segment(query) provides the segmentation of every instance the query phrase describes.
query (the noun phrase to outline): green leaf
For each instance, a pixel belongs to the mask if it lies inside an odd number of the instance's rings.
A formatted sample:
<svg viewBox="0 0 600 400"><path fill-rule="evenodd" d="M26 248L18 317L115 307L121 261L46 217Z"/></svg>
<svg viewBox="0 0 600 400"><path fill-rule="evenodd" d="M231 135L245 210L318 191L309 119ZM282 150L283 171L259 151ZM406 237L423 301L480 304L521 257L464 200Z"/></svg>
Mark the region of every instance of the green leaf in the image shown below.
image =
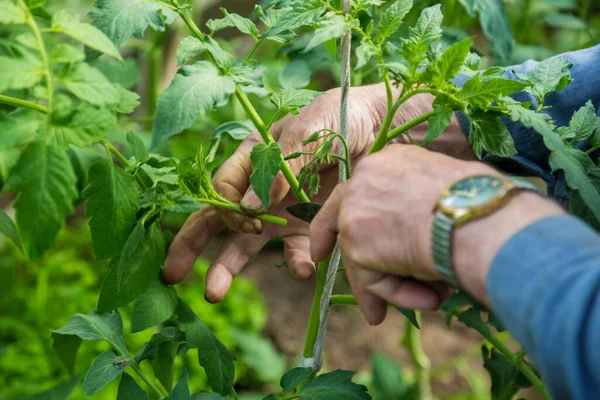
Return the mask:
<svg viewBox="0 0 600 400"><path fill-rule="evenodd" d="M441 5L439 4L423 9L414 27L409 27L409 37L402 42L402 54L411 66L413 70L417 69L421 63L427 50L432 42L439 39L442 33L441 25L443 18L441 11Z"/></svg>
<svg viewBox="0 0 600 400"><path fill-rule="evenodd" d="M203 367L207 375L209 384L214 391L226 397L233 387L234 369L233 361L234 357L209 329L192 311L189 307L180 301L177 311L178 317L178 326L185 334L188 345L193 348L198 348L198 357L200 365Z"/></svg>
<svg viewBox="0 0 600 400"><path fill-rule="evenodd" d="M474 41L474 37L469 37L461 41L455 43L448 48L442 55L437 63L435 63L435 68L436 76L440 80L435 84L440 85L454 78L464 64L467 57L470 53L470 49Z"/></svg>
<svg viewBox="0 0 600 400"><path fill-rule="evenodd" d="M121 98L119 91L115 85L104 77L100 71L85 63L81 63L66 76L61 79L61 82L76 96L82 100L100 106L110 104L116 104L120 102Z"/></svg>
<svg viewBox="0 0 600 400"><path fill-rule="evenodd" d="M125 59L125 63L121 63L111 59L102 58L93 61L91 65L97 69L111 82L122 86L127 89L130 89L138 83L140 79L140 72L137 66L135 59L131 58Z"/></svg>
<svg viewBox="0 0 600 400"><path fill-rule="evenodd" d="M127 141L129 144L132 152L137 162L146 162L149 158L149 154L145 144L139 135L134 131L129 131L126 136Z"/></svg>
<svg viewBox="0 0 600 400"><path fill-rule="evenodd" d="M350 29L352 22L345 17L334 13L328 13L318 24L313 36L303 52L308 52L318 46L332 39L337 39L345 35L348 30Z"/></svg>
<svg viewBox="0 0 600 400"><path fill-rule="evenodd" d="M114 43L98 28L89 24L80 22L79 15L71 13L65 10L61 10L52 17L52 24L51 31L68 35L89 47L123 62L123 59Z"/></svg>
<svg viewBox="0 0 600 400"><path fill-rule="evenodd" d="M115 86L119 95L119 101L115 104L111 104L109 107L110 110L117 113L128 115L134 112L134 110L140 105L139 101L140 97L137 93L128 90L117 84L113 86Z"/></svg>
<svg viewBox="0 0 600 400"><path fill-rule="evenodd" d="M375 56L380 50L380 48L371 43L367 38L363 38L360 45L356 49L355 53L357 58L357 62L354 69L358 70L367 64L373 56Z"/></svg>
<svg viewBox="0 0 600 400"><path fill-rule="evenodd" d="M173 391L169 397L169 400L190 400L191 396L190 395L188 381L188 373L185 367L182 371L181 377L178 382Z"/></svg>
<svg viewBox="0 0 600 400"><path fill-rule="evenodd" d="M474 18L478 13L481 26L485 35L491 39L494 54L503 62L509 59L512 53L514 43L514 39L508 19L506 15L504 2L501 0L458 0L466 9L469 14Z"/></svg>
<svg viewBox="0 0 600 400"><path fill-rule="evenodd" d="M421 146L425 147L439 136L445 129L451 121L452 113L452 109L448 107L435 105L434 107L432 116L428 120L428 129Z"/></svg>
<svg viewBox="0 0 600 400"><path fill-rule="evenodd" d="M287 113L297 114L299 109L305 106L311 102L322 93L316 91L301 89L302 90L288 89L283 89L271 95L271 101L278 109L278 114Z"/></svg>
<svg viewBox="0 0 600 400"><path fill-rule="evenodd" d="M301 89L309 85L311 80L312 71L308 63L302 60L295 60L286 65L279 75L279 82L284 89Z"/></svg>
<svg viewBox="0 0 600 400"><path fill-rule="evenodd" d="M351 381L355 373L351 371L337 370L330 373L323 374L317 377L304 386L301 392L303 398L309 398L312 400L337 400L341 399L350 400L370 400L371 398L367 392L367 388L363 385L356 384Z"/></svg>
<svg viewBox="0 0 600 400"><path fill-rule="evenodd" d="M448 328L450 329L450 325L453 316L453 312L461 310L464 306L469 305L473 303L471 297L462 291L457 291L454 295L449 298L438 308L446 313L445 321Z"/></svg>
<svg viewBox="0 0 600 400"><path fill-rule="evenodd" d="M204 43L198 39L192 36L187 36L181 40L177 48L176 56L177 60L177 65L182 65L193 58L201 54L206 51L206 47Z"/></svg>
<svg viewBox="0 0 600 400"><path fill-rule="evenodd" d="M241 120L237 121L233 121L224 123L215 129L212 135L213 138L219 138L225 133L229 135L232 139L237 140L244 140L248 135L256 130L255 126L251 120Z"/></svg>
<svg viewBox="0 0 600 400"><path fill-rule="evenodd" d="M99 314L93 312L87 315L78 313L71 317L65 326L56 330L52 330L53 333L63 335L75 335L84 340L97 341L107 341L122 353L128 355L128 351L125 345L123 337L123 323L119 313L115 311L116 312Z"/></svg>
<svg viewBox="0 0 600 400"><path fill-rule="evenodd" d="M292 391L305 382L311 377L312 373L312 368L304 368L298 367L290 370L285 373L282 377L280 381L280 386L282 387L284 395Z"/></svg>
<svg viewBox="0 0 600 400"><path fill-rule="evenodd" d="M158 101L157 110L154 121L153 138L152 147L154 148L165 139L190 127L198 116L202 116L208 113L215 107L225 104L230 96L235 90L235 84L232 77L220 75L219 71L211 64L205 61L201 61L194 64L181 68L171 84L165 91Z"/></svg>
<svg viewBox="0 0 600 400"><path fill-rule="evenodd" d="M371 361L372 377L372 390L376 399L401 399L410 398L410 391L414 384L412 380L403 374L403 372L393 360L384 354L378 352L373 355Z"/></svg>
<svg viewBox="0 0 600 400"><path fill-rule="evenodd" d="M86 395L90 396L96 393L105 387L109 383L116 378L122 373L124 368L119 365L119 361L116 355L112 352L104 352L96 358L85 376L83 384L83 390Z"/></svg>
<svg viewBox="0 0 600 400"><path fill-rule="evenodd" d="M596 129L596 111L591 100L588 100L586 104L574 113L569 123L568 134L567 136L563 136L563 138L570 138L574 141L581 141L589 139Z"/></svg>
<svg viewBox="0 0 600 400"><path fill-rule="evenodd" d="M137 383L129 374L123 372L118 389L117 400L148 400L148 395Z"/></svg>
<svg viewBox="0 0 600 400"><path fill-rule="evenodd" d="M571 82L570 71L572 64L562 57L558 56L547 59L537 64L533 69L528 72L527 77L533 86L525 90L534 96L542 104L547 95L555 91L559 91L565 87Z"/></svg>
<svg viewBox="0 0 600 400"><path fill-rule="evenodd" d="M61 149L65 149L72 145L83 148L87 147L99 141L107 135L117 124L117 120L111 112L104 108L98 108L90 106L81 106L66 125L50 124L42 127L40 131L51 144Z"/></svg>
<svg viewBox="0 0 600 400"><path fill-rule="evenodd" d="M24 24L26 21L28 15L27 11L20 6L11 0L0 0L0 10L2 10L2 13L0 13L0 24Z"/></svg>
<svg viewBox="0 0 600 400"><path fill-rule="evenodd" d="M167 5L155 0L130 0L126 1L118 0L96 0L94 7L97 9L92 11L89 15L92 20L94 25L107 35L109 39L118 46L123 45L132 35L138 38L142 38L145 30L149 26L154 30L158 32L162 32L166 30L166 25L172 23L177 17L177 13L170 9Z"/></svg>
<svg viewBox="0 0 600 400"><path fill-rule="evenodd" d="M549 159L549 163L552 171L563 170L565 174L566 182L569 188L577 191L596 219L600 221L600 193L588 176L588 171L592 170L595 166L588 155L579 150L567 146L556 132L555 132L548 126L547 115L536 113L534 111L526 109L517 104L513 105L509 104L507 106L511 112L511 118L515 121L519 121L525 126L534 130L542 135L545 145L551 152Z"/></svg>
<svg viewBox="0 0 600 400"><path fill-rule="evenodd" d="M516 155L517 151L513 139L505 125L499 117L487 114L475 114L469 115L470 121L470 126L469 141L472 145L475 154L481 159L483 149L489 152L502 157L506 157Z"/></svg>
<svg viewBox="0 0 600 400"><path fill-rule="evenodd" d="M0 210L0 234L1 234L12 240L15 245L22 251L23 251L18 234L17 229L14 223L11 218L7 215L5 211Z"/></svg>
<svg viewBox="0 0 600 400"><path fill-rule="evenodd" d="M472 307L462 313L458 319L468 327L473 329L480 333L482 336L487 337L491 336L491 331L483 321L481 317L481 312L477 309Z"/></svg>
<svg viewBox="0 0 600 400"><path fill-rule="evenodd" d="M52 348L57 352L58 356L65 367L70 374L73 374L78 350L82 342L81 338L75 335L67 335L52 333L52 337L53 341Z"/></svg>
<svg viewBox="0 0 600 400"><path fill-rule="evenodd" d="M33 138L38 130L43 121L40 117L40 113L21 109L11 113L7 113L0 111L0 151L13 149L18 146Z"/></svg>
<svg viewBox="0 0 600 400"><path fill-rule="evenodd" d="M154 225L147 231L146 231L142 220L135 227L124 245L123 250L120 256L119 267L117 273L117 285L120 290L128 283L123 282L124 277L135 280L140 278L146 274L151 275L160 268L164 254L164 244L162 239L157 238L161 231ZM152 281L147 282L144 280L144 288L140 289L140 294L146 290ZM154 248L155 245L163 249ZM156 255L156 258L151 258Z"/></svg>
<svg viewBox="0 0 600 400"><path fill-rule="evenodd" d="M22 398L22 400L66 400L70 399L73 392L77 386L80 379L80 374L67 380L48 390L38 394Z"/></svg>
<svg viewBox="0 0 600 400"><path fill-rule="evenodd" d="M258 379L262 382L271 382L279 380L286 370L286 359L275 347L272 342L256 334L245 331L240 329L236 329L233 336L242 353L241 362L246 366L254 370Z"/></svg>
<svg viewBox="0 0 600 400"><path fill-rule="evenodd" d="M224 14L224 18L218 19L216 20L212 19L207 21L206 26L211 30L211 34L223 29L231 27L235 27L241 32L245 34L250 35L257 39L259 33L258 29L254 23L254 22L235 13L228 13L225 8L220 8L221 12Z"/></svg>
<svg viewBox="0 0 600 400"><path fill-rule="evenodd" d="M420 329L419 321L418 321L416 313L414 310L403 309L398 307L394 307L395 309L404 315L407 319L409 323L418 329Z"/></svg>
<svg viewBox="0 0 600 400"><path fill-rule="evenodd" d="M482 348L482 354L484 362L484 367L488 372L490 376L492 385L491 390L492 400L512 400L516 394L521 389L531 387L529 380L518 370L516 366L512 363L503 355L493 348L489 350L485 345Z"/></svg>
<svg viewBox="0 0 600 400"><path fill-rule="evenodd" d="M41 61L33 56L28 55L25 57L12 57L0 56L0 93L10 89L15 90L30 88L39 83L43 76L43 67Z"/></svg>
<svg viewBox="0 0 600 400"><path fill-rule="evenodd" d="M171 392L173 385L174 363L177 354L177 347L175 343L167 341L157 344L156 355L152 362L152 366L154 374L166 391Z"/></svg>
<svg viewBox="0 0 600 400"><path fill-rule="evenodd" d="M78 48L69 44L65 43L60 43L55 46L52 49L49 60L52 63L73 64L85 61L85 56L83 52Z"/></svg>
<svg viewBox="0 0 600 400"><path fill-rule="evenodd" d="M553 12L549 12L544 15L544 20L548 25L553 27L566 29L577 30L583 30L587 28L586 22L580 18L574 15L565 13Z"/></svg>
<svg viewBox="0 0 600 400"><path fill-rule="evenodd" d="M284 8L279 9L271 7L265 13L260 5L255 5L255 13L258 17L266 26L270 28L277 24L281 17L287 13L290 9ZM293 39L297 35L291 30L285 30L280 33L281 34L269 35L265 39L282 43L286 43Z"/></svg>
<svg viewBox="0 0 600 400"><path fill-rule="evenodd" d="M478 73L464 84L460 93L461 99L466 101L474 107L485 108L498 99L499 95L507 96L525 88L530 84L515 80L503 78L490 78L483 81Z"/></svg>
<svg viewBox="0 0 600 400"><path fill-rule="evenodd" d="M117 285L117 275L119 263L119 258L112 259L109 265L110 271L104 281L101 291L98 306L98 311L107 311L112 310L127 304L134 300L148 288L152 281L156 280L163 262L165 249L164 240L159 228L154 224L147 230L143 239L131 254L129 262L124 267L120 285Z"/></svg>
<svg viewBox="0 0 600 400"><path fill-rule="evenodd" d="M135 224L138 207L137 202L140 192L133 176L123 170L108 159L101 159L91 166L88 176L88 185L81 194L89 199L86 204L86 217L91 218L90 223L94 253L98 261L116 256L121 253L125 242L129 236Z"/></svg>
<svg viewBox="0 0 600 400"><path fill-rule="evenodd" d="M48 146L42 141L36 141L29 144L22 153L13 169L4 187L5 191L20 191L15 203L16 215L16 221L22 245L29 259L35 259L41 256L52 244L63 224L65 216L72 212L73 201L77 198L76 178L69 160L66 154L52 145Z"/></svg>
<svg viewBox="0 0 600 400"><path fill-rule="evenodd" d="M131 258L134 253L140 244L143 240L146 233L143 219L134 225L135 226L128 236L122 248L122 251L119 257L119 264L117 274L117 285L120 289L122 276L125 270L132 260Z"/></svg>
<svg viewBox="0 0 600 400"><path fill-rule="evenodd" d="M268 145L264 144L258 144L254 146L251 152L252 173L250 177L250 181L252 188L264 206L265 210L268 208L272 183L274 179L281 169L282 156L280 147L275 141Z"/></svg>
<svg viewBox="0 0 600 400"><path fill-rule="evenodd" d="M289 213L295 217L300 219L306 222L311 223L318 213L323 205L316 203L303 202L294 204L286 208Z"/></svg>
<svg viewBox="0 0 600 400"><path fill-rule="evenodd" d="M158 279L150 284L148 288L134 303L131 318L131 332L133 333L141 331L153 326L160 324L170 318L175 311L178 302L177 291L171 286L167 286Z"/></svg>
<svg viewBox="0 0 600 400"><path fill-rule="evenodd" d="M228 70L235 65L235 61L233 55L226 51L222 49L220 45L211 36L207 36L204 38L206 49L211 55L214 60L215 64L220 68L224 70Z"/></svg>
<svg viewBox="0 0 600 400"><path fill-rule="evenodd" d="M396 0L393 4L386 9L381 15L381 19L378 24L375 38L377 43L382 43L387 39L391 38L401 26L406 15L409 12L413 5L413 0Z"/></svg>
<svg viewBox="0 0 600 400"><path fill-rule="evenodd" d="M320 17L326 9L320 0L298 0L288 3L289 8L285 9L285 12L281 12L277 19L269 29L260 36L264 38L275 36L290 30L294 30L300 27L313 24L319 21Z"/></svg>

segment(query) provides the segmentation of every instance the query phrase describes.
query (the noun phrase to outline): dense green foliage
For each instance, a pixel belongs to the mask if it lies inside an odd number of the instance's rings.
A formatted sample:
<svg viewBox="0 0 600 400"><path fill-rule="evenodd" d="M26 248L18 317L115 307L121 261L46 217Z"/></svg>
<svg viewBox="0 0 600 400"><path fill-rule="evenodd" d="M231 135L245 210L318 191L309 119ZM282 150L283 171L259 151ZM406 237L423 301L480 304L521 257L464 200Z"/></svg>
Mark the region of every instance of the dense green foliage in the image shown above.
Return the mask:
<svg viewBox="0 0 600 400"><path fill-rule="evenodd" d="M51 322L32 326L46 348L52 326L52 346L69 373L77 372L78 351L83 342L101 342L86 354L82 391L92 396L119 379L117 398L153 398L190 399L192 391L211 388L212 392L194 393L196 399L238 398L233 387L241 372L234 353L251 353L247 332L237 333L238 349L213 321L228 321L161 281L161 268L173 234L163 228L171 218L210 206L241 212L240 206L223 198L211 185L212 170L230 153L236 142L257 129L264 142L253 147L251 185L267 209L273 178L282 170L299 202L306 202L319 188L318 170L323 164L338 161L348 163L348 154L332 154L334 139L346 144L339 133L321 129L304 142L314 143L313 160L294 178L287 161L301 154L284 154L269 132L272 125L287 114L295 114L321 94L310 83L314 73L328 69L338 75L338 40L349 31L353 33L355 81L384 80L388 94L387 113L371 152L380 150L391 140L428 121L428 129L423 146L435 140L449 124L453 111L463 112L470 120L469 140L479 158L485 152L505 157L516 154L515 145L500 117L511 118L543 135L553 170L563 170L573 199L571 209L596 227L600 222L597 161L573 145L586 140L600 147L600 121L590 103L580 108L567 127L557 128L544 112L544 98L570 84L569 63L560 57L547 60L517 80L504 78L505 67L481 68L491 60L503 65L516 59L514 36L502 1L461 1L471 18L463 24L457 17L454 37L443 37L444 17L440 3L413 8L412 0L354 0L346 13L340 1L308 0L276 0L257 5L250 18L222 9L223 16L198 27L191 18L192 1L97 0L87 22L70 10L46 8L46 1L0 0L3 41L0 48L0 124L2 192L16 193L15 222L4 213L0 214L0 230L34 263L49 263L65 220L78 204L85 203L95 260L109 260L97 303L86 296ZM533 384L546 395L533 367L500 342L490 328L499 329L492 315L484 322L485 309L471 303L459 292L443 309L483 335L494 347L483 351L484 365L492 378L492 398L511 399L518 389ZM314 377L310 369L294 368L281 377L281 390L265 399L370 399L366 386L352 382L353 372L337 370ZM140 104L140 96L132 90L140 78L134 60L125 57L128 44L148 51L151 70L169 25L180 22L191 34L180 41L175 60L181 67L162 95L152 73L141 120L132 115ZM403 103L422 92L435 96L432 110L392 129L393 116ZM594 34L582 19L562 10L573 9L558 2L543 17L547 24ZM253 46L242 58L228 42L219 39L220 32L233 27ZM261 46L277 49L294 61L272 69L273 60L259 63ZM483 47L461 29L472 24L478 17L483 32L493 42ZM75 389L77 378L71 378L40 398L64 398ZM508 96L522 90L532 93L538 104L520 103ZM405 390L416 398L425 398L415 380ZM384 393L381 367L374 377L375 392ZM266 222L286 225L285 219L267 214L258 216ZM400 309L411 321L410 329L419 329L416 313ZM143 341L128 340L128 333L145 332ZM248 330L262 347L256 333L262 326L260 322ZM195 378L202 368L207 385L197 384ZM399 98L392 97L392 84L401 88ZM455 83L459 74L467 78L463 86ZM317 335L309 326L307 344ZM151 27L150 41L140 40ZM458 3L444 5L454 13ZM268 375L256 364L256 375ZM80 264L86 268L90 257L84 257ZM213 131L210 137L192 133ZM65 321L66 311L75 315Z"/></svg>

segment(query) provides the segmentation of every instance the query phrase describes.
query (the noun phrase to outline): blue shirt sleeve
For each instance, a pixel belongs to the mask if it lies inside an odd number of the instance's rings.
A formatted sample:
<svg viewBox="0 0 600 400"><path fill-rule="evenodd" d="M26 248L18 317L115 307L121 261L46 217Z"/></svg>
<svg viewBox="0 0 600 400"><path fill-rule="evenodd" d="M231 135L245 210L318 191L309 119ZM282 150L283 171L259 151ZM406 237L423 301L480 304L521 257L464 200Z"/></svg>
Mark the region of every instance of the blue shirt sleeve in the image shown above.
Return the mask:
<svg viewBox="0 0 600 400"><path fill-rule="evenodd" d="M544 103L552 108L542 111L549 114L558 127L568 125L573 113L590 100L598 111L600 104L600 44L587 49L562 54L556 57L563 57L573 64L571 71L572 82L563 90L550 94ZM483 160L509 173L525 173L542 177L548 185L548 193L565 205L567 200L564 176L561 172L552 175L548 162L549 153L544 144L541 135L508 118L502 118L514 140L518 155L504 159L487 154ZM517 79L515 73L525 74L536 66L538 62L528 61L520 65L508 68L505 77ZM531 101L537 108L537 102L531 95L525 92L519 92L511 97L523 102ZM465 115L459 115L459 122L464 132L469 132L469 122ZM589 148L587 141L578 144L583 151ZM458 79L457 84L464 83L465 78Z"/></svg>
<svg viewBox="0 0 600 400"><path fill-rule="evenodd" d="M538 367L554 398L562 400L600 399L600 292L600 237L583 222L572 216L563 215L546 218L527 227L511 238L501 249L494 259L487 278L487 288L492 307L500 320L523 346Z"/></svg>

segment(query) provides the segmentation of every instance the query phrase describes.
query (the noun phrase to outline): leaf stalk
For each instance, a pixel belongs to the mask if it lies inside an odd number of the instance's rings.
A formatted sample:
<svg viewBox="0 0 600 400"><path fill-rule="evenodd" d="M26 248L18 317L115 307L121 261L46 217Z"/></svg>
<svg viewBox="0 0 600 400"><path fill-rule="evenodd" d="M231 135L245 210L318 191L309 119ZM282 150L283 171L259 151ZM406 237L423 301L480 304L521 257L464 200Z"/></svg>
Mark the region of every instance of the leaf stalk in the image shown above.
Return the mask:
<svg viewBox="0 0 600 400"><path fill-rule="evenodd" d="M46 107L32 102L4 95L0 95L0 103L6 104L18 107L25 108L41 112L41 113L48 114L50 110Z"/></svg>

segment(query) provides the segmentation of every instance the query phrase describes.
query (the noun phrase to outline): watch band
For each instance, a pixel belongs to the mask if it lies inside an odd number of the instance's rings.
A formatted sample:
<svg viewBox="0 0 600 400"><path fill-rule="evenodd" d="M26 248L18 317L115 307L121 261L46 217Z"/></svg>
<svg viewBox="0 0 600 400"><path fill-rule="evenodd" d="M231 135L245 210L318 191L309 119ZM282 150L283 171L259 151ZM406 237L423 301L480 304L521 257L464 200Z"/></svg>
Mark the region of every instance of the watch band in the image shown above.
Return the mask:
<svg viewBox="0 0 600 400"><path fill-rule="evenodd" d="M453 232L456 221L441 212L437 211L434 216L432 231L432 250L436 270L442 274L445 278L446 282L455 287L460 288L459 282L453 266ZM537 186L523 179L514 177L507 178L514 184L516 189L532 191L542 195L546 195Z"/></svg>

